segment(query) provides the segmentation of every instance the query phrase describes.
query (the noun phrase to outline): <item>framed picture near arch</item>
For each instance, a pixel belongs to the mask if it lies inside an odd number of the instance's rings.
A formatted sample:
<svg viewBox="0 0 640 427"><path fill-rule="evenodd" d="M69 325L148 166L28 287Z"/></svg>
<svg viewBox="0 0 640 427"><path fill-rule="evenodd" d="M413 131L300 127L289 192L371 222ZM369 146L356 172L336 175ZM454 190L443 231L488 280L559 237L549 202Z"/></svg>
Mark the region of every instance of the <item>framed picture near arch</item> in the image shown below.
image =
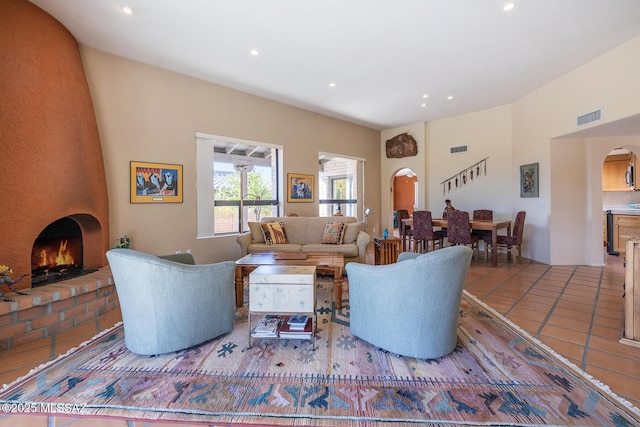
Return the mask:
<svg viewBox="0 0 640 427"><path fill-rule="evenodd" d="M130 203L183 203L182 186L182 178L183 166L174 164L154 163L140 162L132 161L130 164Z"/></svg>
<svg viewBox="0 0 640 427"><path fill-rule="evenodd" d="M538 163L530 163L532 164L520 165L520 197L539 197L539 184Z"/></svg>
<svg viewBox="0 0 640 427"><path fill-rule="evenodd" d="M287 202L295 203L312 202L314 201L314 175L287 173Z"/></svg>

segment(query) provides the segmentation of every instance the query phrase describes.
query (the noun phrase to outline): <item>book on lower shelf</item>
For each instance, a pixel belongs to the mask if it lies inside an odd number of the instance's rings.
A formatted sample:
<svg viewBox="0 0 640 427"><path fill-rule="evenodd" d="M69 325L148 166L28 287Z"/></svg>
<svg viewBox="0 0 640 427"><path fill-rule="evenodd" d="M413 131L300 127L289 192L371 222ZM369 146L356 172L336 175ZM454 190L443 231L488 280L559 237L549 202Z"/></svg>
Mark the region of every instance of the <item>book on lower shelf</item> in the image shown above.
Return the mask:
<svg viewBox="0 0 640 427"><path fill-rule="evenodd" d="M286 321L286 324L289 325L290 329L295 330L303 330L309 322L309 316L305 315L290 315Z"/></svg>
<svg viewBox="0 0 640 427"><path fill-rule="evenodd" d="M304 324L300 325L296 323L289 323L292 316L288 319L284 319L279 329L280 338L308 339L311 339L312 335L312 319L308 316L302 316L306 318L306 319ZM300 317L299 315L294 317Z"/></svg>
<svg viewBox="0 0 640 427"><path fill-rule="evenodd" d="M281 320L279 317L266 317L261 319L252 331L251 334L252 337L277 337L280 324Z"/></svg>

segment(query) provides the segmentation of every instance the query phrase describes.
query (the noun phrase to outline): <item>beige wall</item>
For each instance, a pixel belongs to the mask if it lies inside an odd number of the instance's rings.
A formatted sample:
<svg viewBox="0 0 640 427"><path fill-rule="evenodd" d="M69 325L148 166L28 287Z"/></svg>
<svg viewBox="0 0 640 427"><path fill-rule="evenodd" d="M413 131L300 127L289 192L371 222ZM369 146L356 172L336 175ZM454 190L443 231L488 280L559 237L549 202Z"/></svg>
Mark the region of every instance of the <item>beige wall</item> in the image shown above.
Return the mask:
<svg viewBox="0 0 640 427"><path fill-rule="evenodd" d="M409 167L417 173L419 188L419 205L421 209L431 210L435 218L439 218L445 205L444 200L450 198L457 209L471 211L475 209L493 209L496 218L511 218L511 201L508 196L511 177L511 114L510 106L503 106L465 115L383 131L381 137L382 170L381 177L381 188L389 187L389 183L395 173L402 167ZM385 155L385 141L402 132L410 132L418 142L418 156L399 159L387 159ZM487 157L487 174L467 181L466 185L444 192L442 182L481 160ZM392 199L383 194L383 212L387 215L383 220L382 228L390 227L391 222ZM468 145L468 152L451 154L450 147Z"/></svg>
<svg viewBox="0 0 640 427"><path fill-rule="evenodd" d="M550 264L579 264L602 265L601 244L602 229L601 176L602 162L610 148L603 148L604 154L592 151L600 142L615 149L604 141L610 139L603 135L588 144L588 136L581 136L581 143L570 137L566 140L551 141L577 131L575 117L602 107L604 120L590 127L590 132L597 133L599 127L640 113L640 36L631 40L572 72L513 103L513 165L540 162L540 199L521 199L517 197L517 186L512 187L513 210L527 210L527 216L525 256ZM566 177L572 175L569 180L573 185L569 186L553 177ZM571 144L571 149L562 149L551 144ZM584 224L579 229L568 224ZM576 192L586 193L576 198Z"/></svg>
<svg viewBox="0 0 640 427"><path fill-rule="evenodd" d="M365 158L366 206L376 209L380 205L378 178L380 168L379 131L370 129L303 110L91 49L82 47L81 52L95 108L104 156L109 196L111 235L112 241L124 233L132 238L132 248L156 254L191 250L199 263L238 259L240 253L234 237L196 239L195 132L200 132L276 144L284 146L284 174L292 172L318 175L318 151ZM154 205L129 203L129 161L143 161L182 164L184 168L183 204ZM294 211L301 215L318 215L317 196L315 204L284 204L284 212Z"/></svg>

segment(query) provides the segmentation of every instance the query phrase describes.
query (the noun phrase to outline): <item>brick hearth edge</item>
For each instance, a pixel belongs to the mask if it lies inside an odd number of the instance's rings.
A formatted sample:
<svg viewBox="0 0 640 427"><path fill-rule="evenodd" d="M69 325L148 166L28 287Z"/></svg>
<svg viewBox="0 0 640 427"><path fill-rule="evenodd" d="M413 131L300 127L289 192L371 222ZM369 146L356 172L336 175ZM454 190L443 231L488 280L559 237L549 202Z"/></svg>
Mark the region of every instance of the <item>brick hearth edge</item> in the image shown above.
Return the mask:
<svg viewBox="0 0 640 427"><path fill-rule="evenodd" d="M0 352L38 339L49 337L55 334L96 318L118 307L119 303L109 265L98 271L65 281L26 290L30 295L21 295L13 293L5 293L6 297L16 300L12 302L0 301Z"/></svg>

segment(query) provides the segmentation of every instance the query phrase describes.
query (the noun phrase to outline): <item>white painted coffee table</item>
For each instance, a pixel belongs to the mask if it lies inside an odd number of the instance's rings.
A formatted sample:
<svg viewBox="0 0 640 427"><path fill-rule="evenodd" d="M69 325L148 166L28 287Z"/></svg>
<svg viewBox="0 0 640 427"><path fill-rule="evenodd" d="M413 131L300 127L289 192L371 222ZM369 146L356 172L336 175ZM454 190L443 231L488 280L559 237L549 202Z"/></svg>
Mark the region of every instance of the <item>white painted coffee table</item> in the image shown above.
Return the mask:
<svg viewBox="0 0 640 427"><path fill-rule="evenodd" d="M262 265L249 274L249 310L248 314L249 328L249 349L252 345L252 332L253 328L252 315L258 314L262 316L269 315L293 315L297 314L308 315L311 319L311 333L312 349L315 350L316 304L315 279L316 275L316 266Z"/></svg>

